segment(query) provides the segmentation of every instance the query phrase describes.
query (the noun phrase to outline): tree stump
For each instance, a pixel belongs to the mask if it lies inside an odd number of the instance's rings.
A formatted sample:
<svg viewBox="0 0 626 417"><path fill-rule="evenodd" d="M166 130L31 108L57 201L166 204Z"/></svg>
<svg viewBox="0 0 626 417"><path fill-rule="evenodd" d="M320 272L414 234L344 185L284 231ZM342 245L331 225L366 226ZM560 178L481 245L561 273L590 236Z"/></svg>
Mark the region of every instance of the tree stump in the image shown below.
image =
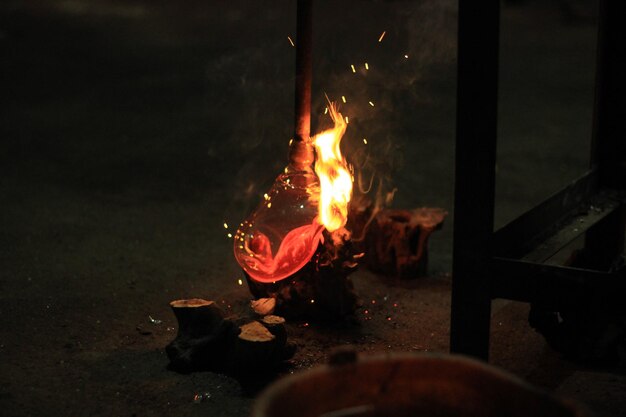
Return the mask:
<svg viewBox="0 0 626 417"><path fill-rule="evenodd" d="M263 317L261 321L266 328L280 341L286 342L287 336L285 325L285 319L279 316L271 315Z"/></svg>
<svg viewBox="0 0 626 417"><path fill-rule="evenodd" d="M401 278L415 278L427 275L428 269L428 239L433 232L441 228L447 212L440 208L419 208L410 210L402 209L383 209L375 211L371 204L352 208L349 216L350 222L355 238L353 243L360 251L364 252L364 263L372 271Z"/></svg>
<svg viewBox="0 0 626 417"><path fill-rule="evenodd" d="M189 372L199 370L204 370L244 374L262 370L271 370L292 357L296 346L288 343L283 318L274 316L266 321L246 320L245 325L237 325L242 320L227 319L215 302L199 299L172 301L170 304L179 325L177 336L165 349L170 361L170 368L180 372Z"/></svg>

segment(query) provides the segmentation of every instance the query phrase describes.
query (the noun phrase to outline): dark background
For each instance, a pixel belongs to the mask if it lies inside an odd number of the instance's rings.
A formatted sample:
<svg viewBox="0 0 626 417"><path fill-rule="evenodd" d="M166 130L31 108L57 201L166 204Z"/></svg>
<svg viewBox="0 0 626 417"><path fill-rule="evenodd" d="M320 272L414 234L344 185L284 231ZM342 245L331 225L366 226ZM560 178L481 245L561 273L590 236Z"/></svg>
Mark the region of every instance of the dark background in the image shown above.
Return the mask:
<svg viewBox="0 0 626 417"><path fill-rule="evenodd" d="M254 207L286 163L287 146L293 127L293 80L295 51L286 37L295 38L295 1L187 2L87 0L25 2L7 0L0 3L0 135L0 405L4 415L246 415L254 394L230 377L208 373L180 375L167 371L163 347L175 336L175 321L168 308L169 300L190 297L212 298L231 310L244 309L250 295L236 282L241 276L227 235ZM324 127L324 93L341 104L342 112L351 118L342 149L367 184L371 176L385 193L396 189L394 207L440 206L451 212L445 227L431 238L431 277L403 284L360 270L353 278L363 299L378 301L358 328L329 329L293 324L291 331L300 346L291 372L323 362L332 346L352 344L360 351L448 351L448 339L454 160L456 49L456 1L318 1L315 6L313 129ZM504 2L502 12L496 227L504 224L583 173L587 167L591 129L597 8L594 1ZM605 416L626 415L626 378L611 371L585 368L565 361L527 326L527 305L496 301L492 321L492 362L556 393L575 398ZM194 404L194 394L209 392L210 399Z"/></svg>

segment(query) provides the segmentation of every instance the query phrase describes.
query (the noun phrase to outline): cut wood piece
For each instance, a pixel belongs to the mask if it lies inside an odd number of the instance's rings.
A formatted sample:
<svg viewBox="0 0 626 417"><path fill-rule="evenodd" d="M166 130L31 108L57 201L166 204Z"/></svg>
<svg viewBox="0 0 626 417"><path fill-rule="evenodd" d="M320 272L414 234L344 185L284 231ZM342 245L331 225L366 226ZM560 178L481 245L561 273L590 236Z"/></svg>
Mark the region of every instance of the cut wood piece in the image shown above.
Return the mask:
<svg viewBox="0 0 626 417"><path fill-rule="evenodd" d="M286 337L278 337L273 334L264 325L257 321L240 326L241 331L236 341L234 352L237 368L243 371L248 372L253 370L275 368L278 364L291 357L295 351L294 347L286 344Z"/></svg>
<svg viewBox="0 0 626 417"><path fill-rule="evenodd" d="M285 325L286 320L282 317L274 315L269 315L262 318L261 323L277 338L279 343L286 343L287 339L287 335Z"/></svg>
<svg viewBox="0 0 626 417"><path fill-rule="evenodd" d="M276 304L276 299L269 297L271 298L259 298L261 299L251 301L251 306L254 311L258 314L262 316L270 315L274 313L274 311Z"/></svg>
<svg viewBox="0 0 626 417"><path fill-rule="evenodd" d="M176 300L170 303L179 325L177 336L165 349L170 361L170 368L180 372L188 372L198 370L222 371L237 374L244 374L259 370L269 370L278 366L282 362L292 357L295 352L295 346L287 343L287 337L283 319L276 316L266 316L263 323L252 321L239 326L241 319L227 319L215 302L200 299Z"/></svg>
<svg viewBox="0 0 626 417"><path fill-rule="evenodd" d="M170 367L175 370L185 372L197 369L205 369L222 370L229 366L224 359L232 348L234 335L239 331L232 321L225 320L222 312L215 302L199 299L173 300L170 305L178 322L178 331L177 336L166 348L166 352L170 361Z"/></svg>
<svg viewBox="0 0 626 417"><path fill-rule="evenodd" d="M267 328L257 321L253 321L253 322L240 326L240 332L238 338L245 342L260 343L271 342L276 338Z"/></svg>
<svg viewBox="0 0 626 417"><path fill-rule="evenodd" d="M179 326L178 331L178 335L184 335L189 337L193 337L209 333L220 325L224 319L224 315L216 303L202 299L197 299L179 300L172 301L170 305L177 319Z"/></svg>
<svg viewBox="0 0 626 417"><path fill-rule="evenodd" d="M283 325L287 321L282 317L274 315L269 315L264 317L263 316L262 322L267 326Z"/></svg>
<svg viewBox="0 0 626 417"><path fill-rule="evenodd" d="M413 278L427 275L428 257L428 239L433 232L441 227L448 212L440 208L421 208L409 210L397 209L384 209L374 212L373 206L364 207L356 207L351 210L351 224L357 237L354 244L365 253L365 263L371 270L387 275L405 278Z"/></svg>
<svg viewBox="0 0 626 417"><path fill-rule="evenodd" d="M214 301L211 301L198 298L194 298L192 299L183 299L171 301L170 304L173 308L191 308L208 306L214 304Z"/></svg>

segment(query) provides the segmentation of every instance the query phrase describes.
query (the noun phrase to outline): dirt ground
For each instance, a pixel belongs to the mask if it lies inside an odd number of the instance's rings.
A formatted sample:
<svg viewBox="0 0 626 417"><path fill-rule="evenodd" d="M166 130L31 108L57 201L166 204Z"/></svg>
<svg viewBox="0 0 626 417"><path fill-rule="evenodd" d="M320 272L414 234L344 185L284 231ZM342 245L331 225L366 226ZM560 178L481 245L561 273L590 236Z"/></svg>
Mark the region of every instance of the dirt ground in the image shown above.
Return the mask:
<svg viewBox="0 0 626 417"><path fill-rule="evenodd" d="M0 414L7 416L246 416L259 389L276 377L258 377L246 382L208 372L183 375L168 371L164 347L176 334L176 323L167 303L174 299L196 297L217 300L226 311L245 308L250 293L236 281L241 277L227 234L254 207L284 165L292 127L294 52L286 36L295 37L295 9L293 1L165 2L90 0L25 2L8 0L0 4L1 80L0 219ZM437 206L451 211L447 223L431 240L430 278L401 282L360 269L352 278L367 307L358 312L359 325L318 326L290 322L289 331L299 348L287 374L325 362L330 348L350 344L363 353L390 351L447 352L450 302L455 100L456 2L328 2L315 3L314 128L323 125L324 93L335 100L347 96L343 111L351 119L343 148L359 172L374 173L386 191L396 187L395 207ZM502 16L500 113L496 223L502 225L585 171L591 128L595 42L595 4L580 1L532 2L504 2ZM490 362L558 395L574 398L603 417L626 415L626 377L617 371L586 368L561 359L527 323L528 305L496 300L493 311Z"/></svg>

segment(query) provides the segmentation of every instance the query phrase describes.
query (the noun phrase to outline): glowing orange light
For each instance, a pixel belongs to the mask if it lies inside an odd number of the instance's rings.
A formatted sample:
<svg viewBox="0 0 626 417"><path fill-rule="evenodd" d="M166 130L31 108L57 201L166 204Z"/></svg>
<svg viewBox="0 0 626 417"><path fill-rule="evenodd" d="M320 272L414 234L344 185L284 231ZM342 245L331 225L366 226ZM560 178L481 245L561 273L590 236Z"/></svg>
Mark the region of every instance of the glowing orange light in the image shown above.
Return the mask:
<svg viewBox="0 0 626 417"><path fill-rule="evenodd" d="M378 40L378 42L382 42L383 39L386 33L386 31L383 31Z"/></svg>
<svg viewBox="0 0 626 417"><path fill-rule="evenodd" d="M315 163L315 171L319 178L320 184L319 215L320 221L330 233L342 227L347 223L348 207L352 192L352 177L347 164L340 151L340 141L346 129L346 123L341 115L332 103L329 107L330 116L334 123L334 127L315 136L313 140L317 153L317 159Z"/></svg>
<svg viewBox="0 0 626 417"><path fill-rule="evenodd" d="M269 192L263 195L262 205L245 221L246 227L242 223L237 231L234 248L235 257L240 265L255 281L271 283L287 278L301 268L310 260L319 244L323 240L322 232L325 227L331 233L347 223L348 205L351 197L353 177L340 151L340 141L346 129L347 117L346 122L333 104L329 104L328 110L335 126L310 139L316 150L315 172L319 181L313 181L310 186L300 187L297 191L287 172L280 175ZM291 211L285 215L286 207ZM299 178L297 174L293 174L293 178ZM297 221L291 221L294 216Z"/></svg>

